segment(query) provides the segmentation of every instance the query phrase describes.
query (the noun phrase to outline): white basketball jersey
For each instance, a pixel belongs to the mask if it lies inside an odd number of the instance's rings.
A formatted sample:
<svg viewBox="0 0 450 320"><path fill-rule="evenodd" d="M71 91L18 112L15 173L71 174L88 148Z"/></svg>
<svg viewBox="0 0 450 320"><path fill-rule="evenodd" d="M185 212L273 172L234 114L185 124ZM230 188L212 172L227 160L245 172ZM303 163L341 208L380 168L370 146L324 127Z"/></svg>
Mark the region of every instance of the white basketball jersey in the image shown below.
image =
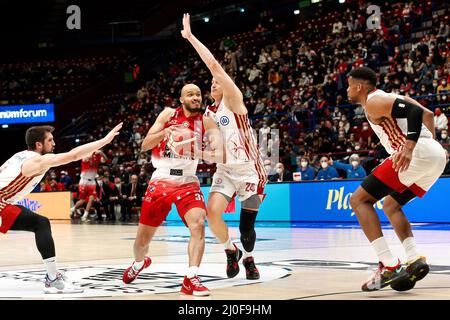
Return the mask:
<svg viewBox="0 0 450 320"><path fill-rule="evenodd" d="M233 112L221 101L220 106L209 106L204 115L211 117L216 123L222 135L224 142L224 146L226 157L226 164L217 164L218 167L233 168L240 167L240 168L248 166L255 169L261 181L268 179L258 147L255 134L252 128L247 114L243 115L237 114Z"/></svg>
<svg viewBox="0 0 450 320"><path fill-rule="evenodd" d="M381 143L388 153L392 154L400 149L404 145L406 141L407 131L407 118L385 118L381 123L377 125L372 123L373 122L368 121L374 131L380 140ZM392 97L404 100L403 96L391 93L387 93L381 90L376 89L368 95L367 102L372 98L376 96ZM433 138L432 134L423 123L419 139L426 138Z"/></svg>
<svg viewBox="0 0 450 320"><path fill-rule="evenodd" d="M4 204L4 203L15 204L29 194L39 183L45 174L45 173L38 176L30 177L26 177L21 173L22 165L25 160L38 156L39 154L33 151L23 151L15 154L0 167L0 202Z"/></svg>

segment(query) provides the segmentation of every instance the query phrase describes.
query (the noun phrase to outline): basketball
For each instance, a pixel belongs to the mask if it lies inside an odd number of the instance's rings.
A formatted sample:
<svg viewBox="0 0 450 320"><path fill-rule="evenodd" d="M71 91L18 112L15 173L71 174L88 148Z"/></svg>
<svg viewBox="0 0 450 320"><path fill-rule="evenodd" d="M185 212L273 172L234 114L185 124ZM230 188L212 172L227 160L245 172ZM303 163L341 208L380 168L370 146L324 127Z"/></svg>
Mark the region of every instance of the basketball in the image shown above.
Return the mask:
<svg viewBox="0 0 450 320"><path fill-rule="evenodd" d="M176 127L173 131L169 137L167 141L167 145L170 150L177 155L181 156L185 156L190 154L195 151L195 147L196 137L194 132L188 128L182 127Z"/></svg>

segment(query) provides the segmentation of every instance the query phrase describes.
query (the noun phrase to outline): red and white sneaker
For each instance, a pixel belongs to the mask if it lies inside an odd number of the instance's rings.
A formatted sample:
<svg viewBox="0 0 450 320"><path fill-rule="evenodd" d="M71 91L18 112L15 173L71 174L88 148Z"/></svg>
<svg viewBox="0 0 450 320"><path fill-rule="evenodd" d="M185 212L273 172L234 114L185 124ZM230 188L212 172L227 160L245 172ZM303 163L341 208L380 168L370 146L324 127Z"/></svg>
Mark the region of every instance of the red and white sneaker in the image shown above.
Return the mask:
<svg viewBox="0 0 450 320"><path fill-rule="evenodd" d="M186 277L185 275L184 279L180 292L181 294L199 296L206 296L210 295L210 291L206 287L201 284L200 279L197 275L191 278Z"/></svg>
<svg viewBox="0 0 450 320"><path fill-rule="evenodd" d="M135 280L140 272L144 269L150 266L151 262L152 262L150 258L146 256L145 256L144 260L144 264L140 270L139 271L135 271L133 268L133 265L132 265L125 270L123 274L123 282L126 284L128 284Z"/></svg>

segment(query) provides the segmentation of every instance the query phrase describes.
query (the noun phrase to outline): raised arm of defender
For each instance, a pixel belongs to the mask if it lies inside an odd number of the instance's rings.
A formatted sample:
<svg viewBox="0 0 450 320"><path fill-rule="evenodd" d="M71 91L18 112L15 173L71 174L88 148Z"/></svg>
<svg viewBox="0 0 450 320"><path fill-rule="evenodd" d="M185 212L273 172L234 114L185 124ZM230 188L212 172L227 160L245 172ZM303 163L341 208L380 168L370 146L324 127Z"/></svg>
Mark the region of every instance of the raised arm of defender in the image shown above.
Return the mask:
<svg viewBox="0 0 450 320"><path fill-rule="evenodd" d="M27 177L31 177L42 173L48 170L49 168L58 166L82 159L90 155L97 150L110 143L119 132L122 127L122 122L114 128L103 138L99 140L79 146L66 153L54 154L49 153L44 155L35 157L25 161L22 166L22 174Z"/></svg>
<svg viewBox="0 0 450 320"><path fill-rule="evenodd" d="M183 19L183 29L181 32L182 36L190 42L206 65L217 82L222 86L224 94L223 99L226 106L232 111L238 114L246 114L247 110L243 102L243 94L212 54L209 49L205 46L192 34L190 24L190 18L189 14L184 14Z"/></svg>

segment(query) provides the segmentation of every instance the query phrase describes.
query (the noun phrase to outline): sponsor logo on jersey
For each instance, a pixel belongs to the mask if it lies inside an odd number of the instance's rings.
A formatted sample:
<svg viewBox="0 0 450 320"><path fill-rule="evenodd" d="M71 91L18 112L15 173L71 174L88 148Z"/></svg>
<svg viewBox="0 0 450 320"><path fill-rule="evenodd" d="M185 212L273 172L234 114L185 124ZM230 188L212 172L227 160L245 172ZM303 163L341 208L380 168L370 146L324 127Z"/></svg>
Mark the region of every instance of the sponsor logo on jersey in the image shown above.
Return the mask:
<svg viewBox="0 0 450 320"><path fill-rule="evenodd" d="M221 178L217 178L215 182L217 184L221 184L222 183L222 179Z"/></svg>
<svg viewBox="0 0 450 320"><path fill-rule="evenodd" d="M223 126L225 126L229 124L230 122L229 118L226 116L222 116L220 119L220 124Z"/></svg>

